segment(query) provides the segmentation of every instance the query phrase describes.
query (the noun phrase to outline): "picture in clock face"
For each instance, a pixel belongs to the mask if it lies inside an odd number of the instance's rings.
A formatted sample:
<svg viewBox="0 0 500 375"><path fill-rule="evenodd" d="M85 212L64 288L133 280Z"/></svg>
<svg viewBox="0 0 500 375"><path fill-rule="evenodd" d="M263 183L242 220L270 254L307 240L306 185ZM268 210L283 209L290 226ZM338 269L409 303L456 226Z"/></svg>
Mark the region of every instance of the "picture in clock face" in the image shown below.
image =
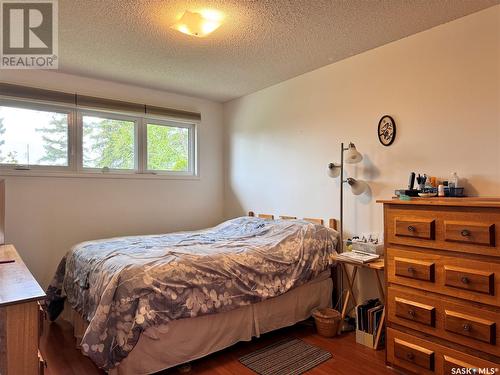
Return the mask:
<svg viewBox="0 0 500 375"><path fill-rule="evenodd" d="M380 120L378 126L378 134L379 140L383 146L388 146L394 142L396 134L396 125L394 119L388 115L384 115Z"/></svg>

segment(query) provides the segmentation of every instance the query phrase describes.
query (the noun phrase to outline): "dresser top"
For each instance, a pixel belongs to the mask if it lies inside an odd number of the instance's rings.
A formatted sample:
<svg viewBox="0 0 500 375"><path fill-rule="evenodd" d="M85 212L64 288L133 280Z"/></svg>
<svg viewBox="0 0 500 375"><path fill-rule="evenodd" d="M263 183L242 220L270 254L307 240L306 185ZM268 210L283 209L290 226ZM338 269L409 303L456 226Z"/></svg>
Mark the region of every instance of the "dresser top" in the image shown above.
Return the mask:
<svg viewBox="0 0 500 375"><path fill-rule="evenodd" d="M384 200L377 200L377 203L391 204L404 205L418 205L441 206L473 207L487 207L500 208L500 198L494 197L485 198L476 197L454 198L437 198L439 197L432 198L428 198L412 197L411 200L402 200L395 198Z"/></svg>
<svg viewBox="0 0 500 375"><path fill-rule="evenodd" d="M37 300L45 299L45 293L26 266L13 245L2 245L0 248L0 307L7 305ZM15 262L5 263L1 262L13 260Z"/></svg>

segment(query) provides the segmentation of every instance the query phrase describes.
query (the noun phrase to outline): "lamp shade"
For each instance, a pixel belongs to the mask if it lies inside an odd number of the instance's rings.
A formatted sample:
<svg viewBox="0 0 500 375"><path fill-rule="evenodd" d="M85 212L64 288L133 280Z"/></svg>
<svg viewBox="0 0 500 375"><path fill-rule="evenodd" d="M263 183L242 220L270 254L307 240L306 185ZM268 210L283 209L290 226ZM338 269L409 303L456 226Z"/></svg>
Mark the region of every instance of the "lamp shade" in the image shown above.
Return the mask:
<svg viewBox="0 0 500 375"><path fill-rule="evenodd" d="M363 158L363 156L357 150L354 144L350 142L348 149L347 149L344 157L345 159L345 163L352 164L360 162Z"/></svg>
<svg viewBox="0 0 500 375"><path fill-rule="evenodd" d="M351 188L353 194L355 195L359 195L363 193L366 190L367 186L366 182L354 179L355 178L347 178L347 182Z"/></svg>
<svg viewBox="0 0 500 375"><path fill-rule="evenodd" d="M328 166L328 175L333 178L335 178L339 176L340 175L341 167L341 166L334 163L329 163Z"/></svg>

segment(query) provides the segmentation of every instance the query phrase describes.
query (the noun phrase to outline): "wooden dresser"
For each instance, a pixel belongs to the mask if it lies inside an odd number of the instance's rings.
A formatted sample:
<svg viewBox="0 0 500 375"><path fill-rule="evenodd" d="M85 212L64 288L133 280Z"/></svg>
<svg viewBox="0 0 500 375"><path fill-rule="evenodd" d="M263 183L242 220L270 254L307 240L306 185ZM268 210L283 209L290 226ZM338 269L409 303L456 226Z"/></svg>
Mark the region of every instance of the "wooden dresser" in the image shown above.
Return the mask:
<svg viewBox="0 0 500 375"><path fill-rule="evenodd" d="M461 374L464 368L486 369L491 372L476 372L486 374L500 373L500 335L500 199L460 198L417 199L409 201L391 200L378 201L384 204L387 314L386 357L388 364L406 373L427 374Z"/></svg>
<svg viewBox="0 0 500 375"><path fill-rule="evenodd" d="M39 352L39 339L43 322L43 316L38 301L45 298L45 294L23 262L13 245L2 245L0 249L0 375L30 375L43 373L45 364ZM8 260L15 260L10 263L1 263Z"/></svg>

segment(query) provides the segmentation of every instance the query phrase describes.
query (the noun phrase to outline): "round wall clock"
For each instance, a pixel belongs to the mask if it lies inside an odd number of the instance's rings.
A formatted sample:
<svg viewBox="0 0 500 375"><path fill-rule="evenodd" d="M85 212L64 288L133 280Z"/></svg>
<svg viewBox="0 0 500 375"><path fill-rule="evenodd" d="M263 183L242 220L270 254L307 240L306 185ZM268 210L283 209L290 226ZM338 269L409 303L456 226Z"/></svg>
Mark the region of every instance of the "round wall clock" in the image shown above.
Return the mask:
<svg viewBox="0 0 500 375"><path fill-rule="evenodd" d="M378 126L378 135L380 143L385 146L389 146L394 142L396 134L396 125L394 119L388 115L384 115L380 120Z"/></svg>

